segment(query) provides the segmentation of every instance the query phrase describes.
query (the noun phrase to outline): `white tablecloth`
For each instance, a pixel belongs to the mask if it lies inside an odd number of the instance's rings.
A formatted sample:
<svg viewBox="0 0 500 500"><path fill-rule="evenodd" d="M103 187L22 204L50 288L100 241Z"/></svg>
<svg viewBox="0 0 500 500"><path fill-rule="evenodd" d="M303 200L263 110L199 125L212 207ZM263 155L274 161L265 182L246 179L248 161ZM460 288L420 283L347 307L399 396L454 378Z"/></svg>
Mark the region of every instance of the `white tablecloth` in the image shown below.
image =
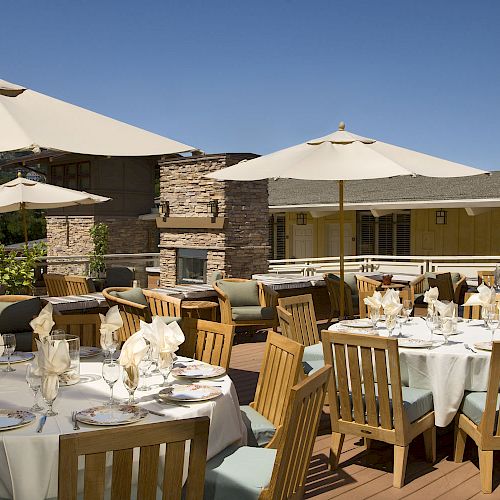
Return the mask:
<svg viewBox="0 0 500 500"><path fill-rule="evenodd" d="M72 433L71 412L105 403L109 395L109 388L100 375L102 362L94 361L81 363L82 381L74 386L61 388L53 408L60 413L54 417L49 417L41 434L36 432L39 419L34 423L15 430L0 432L0 498L13 498L17 500L34 500L57 497L58 461L58 439L60 434ZM246 438L246 429L242 420L237 395L231 379L226 376L218 382L206 382L222 386L223 395L216 399L205 403L193 403L185 407L168 406L153 402L146 405L148 408L163 412L165 417L150 414L138 423L144 423L204 416L210 416L210 429L207 458L212 457L234 442L244 443ZM33 402L33 396L24 379L26 364L15 364L16 372L10 373L0 372L0 408L29 407ZM115 385L115 396L119 399L126 399L127 393L120 379ZM151 400L154 393L158 392L158 388L148 392L136 391L136 398ZM103 429L99 427L80 424L81 431ZM150 379L153 384L162 382L162 376L156 376Z"/></svg>
<svg viewBox="0 0 500 500"><path fill-rule="evenodd" d="M444 427L451 423L461 403L465 391L486 391L488 381L490 352L478 350L476 354L465 348L464 344L472 345L477 342L491 340L491 334L484 327L482 321L472 320L458 323L458 329L461 333L449 337L450 344L431 348L399 348L401 377L403 385L431 390L433 394L436 426ZM403 327L403 336L430 340L430 333L426 326L424 318L412 318L408 324ZM386 328L381 328L383 322L379 322L378 333L383 336L388 336ZM443 335L435 335L434 340L443 342ZM339 329L339 325L332 325L331 329ZM392 333L396 334L397 330Z"/></svg>

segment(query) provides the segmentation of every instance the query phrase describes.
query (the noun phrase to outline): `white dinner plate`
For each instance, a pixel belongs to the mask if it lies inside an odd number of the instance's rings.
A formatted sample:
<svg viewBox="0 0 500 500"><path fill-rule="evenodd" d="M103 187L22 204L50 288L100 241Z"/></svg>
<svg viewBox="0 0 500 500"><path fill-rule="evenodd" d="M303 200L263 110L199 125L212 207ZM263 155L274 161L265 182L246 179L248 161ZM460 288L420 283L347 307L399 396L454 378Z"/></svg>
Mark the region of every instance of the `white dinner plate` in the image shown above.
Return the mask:
<svg viewBox="0 0 500 500"><path fill-rule="evenodd" d="M351 320L343 320L339 322L341 325L354 328L373 328L373 325L370 319L353 319Z"/></svg>
<svg viewBox="0 0 500 500"><path fill-rule="evenodd" d="M162 399L167 400L187 402L197 402L211 400L223 394L220 388L216 387L199 384L181 385L172 384L174 385L161 390L158 395Z"/></svg>
<svg viewBox="0 0 500 500"><path fill-rule="evenodd" d="M98 355L102 352L102 349L97 347L87 346L81 346L80 349L80 358L85 358L92 357Z"/></svg>
<svg viewBox="0 0 500 500"><path fill-rule="evenodd" d="M34 354L30 352L19 352L15 351L11 356L10 359L10 363L12 364L25 362L33 359L34 358ZM8 362L8 357L5 355L1 356L0 357L0 364L7 364Z"/></svg>
<svg viewBox="0 0 500 500"><path fill-rule="evenodd" d="M171 372L174 376L179 378L196 379L207 379L221 376L226 373L224 368L219 366L211 365L204 363L193 363L186 366L173 368Z"/></svg>
<svg viewBox="0 0 500 500"><path fill-rule="evenodd" d="M428 340L424 340L415 338L398 338L398 345L399 347L408 348L426 348L431 347L434 345L432 341Z"/></svg>
<svg viewBox="0 0 500 500"><path fill-rule="evenodd" d="M36 416L32 413L28 411L24 410L14 409L0 409L0 431L10 430L27 425L31 423L35 420Z"/></svg>
<svg viewBox="0 0 500 500"><path fill-rule="evenodd" d="M106 426L127 425L138 421L146 417L149 412L145 409L135 405L125 405L105 406L98 406L79 411L76 415L77 420L85 424L101 426Z"/></svg>
<svg viewBox="0 0 500 500"><path fill-rule="evenodd" d="M488 341L486 342L478 342L473 344L474 348L485 351L492 351L492 342Z"/></svg>

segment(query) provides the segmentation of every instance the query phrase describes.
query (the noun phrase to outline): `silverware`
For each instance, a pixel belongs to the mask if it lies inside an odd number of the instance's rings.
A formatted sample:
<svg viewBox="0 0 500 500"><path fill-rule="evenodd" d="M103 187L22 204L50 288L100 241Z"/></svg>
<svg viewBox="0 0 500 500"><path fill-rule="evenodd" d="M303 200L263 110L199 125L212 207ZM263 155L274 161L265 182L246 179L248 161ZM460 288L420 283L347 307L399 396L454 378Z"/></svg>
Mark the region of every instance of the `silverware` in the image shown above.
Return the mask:
<svg viewBox="0 0 500 500"><path fill-rule="evenodd" d="M37 433L41 433L46 422L47 416L44 415L40 418L39 422L38 427L36 431Z"/></svg>
<svg viewBox="0 0 500 500"><path fill-rule="evenodd" d="M464 347L472 352L477 354L477 351L474 349L468 344L464 344Z"/></svg>
<svg viewBox="0 0 500 500"><path fill-rule="evenodd" d="M80 430L80 427L77 418L77 412L75 411L72 412L73 430L76 430L74 431Z"/></svg>
<svg viewBox="0 0 500 500"><path fill-rule="evenodd" d="M153 410L147 409L148 412L155 415L163 417L165 417L165 415L160 412L155 411Z"/></svg>
<svg viewBox="0 0 500 500"><path fill-rule="evenodd" d="M162 405L167 405L179 407L189 408L191 407L187 404L184 404L180 402L168 401L163 399L159 397L156 397L155 400L159 403L164 404Z"/></svg>

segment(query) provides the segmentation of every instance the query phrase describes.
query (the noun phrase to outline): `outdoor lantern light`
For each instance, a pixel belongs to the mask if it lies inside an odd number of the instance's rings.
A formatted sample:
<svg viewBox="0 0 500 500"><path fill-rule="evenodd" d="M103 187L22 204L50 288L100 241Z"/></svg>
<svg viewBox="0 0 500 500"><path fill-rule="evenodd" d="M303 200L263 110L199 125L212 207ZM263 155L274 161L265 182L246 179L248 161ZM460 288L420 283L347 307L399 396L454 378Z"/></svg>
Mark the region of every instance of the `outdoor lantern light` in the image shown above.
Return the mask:
<svg viewBox="0 0 500 500"><path fill-rule="evenodd" d="M297 213L296 218L296 224L299 225L306 225L307 223L307 214L305 213Z"/></svg>
<svg viewBox="0 0 500 500"><path fill-rule="evenodd" d="M443 210L437 210L435 214L436 218L436 225L443 225L447 224L447 211Z"/></svg>
<svg viewBox="0 0 500 500"><path fill-rule="evenodd" d="M162 201L160 204L160 212L163 218L163 220L165 220L169 217L170 213L170 210L169 201Z"/></svg>
<svg viewBox="0 0 500 500"><path fill-rule="evenodd" d="M209 211L211 215L213 218L217 218L219 213L218 200L210 200L212 201L208 202L209 207Z"/></svg>

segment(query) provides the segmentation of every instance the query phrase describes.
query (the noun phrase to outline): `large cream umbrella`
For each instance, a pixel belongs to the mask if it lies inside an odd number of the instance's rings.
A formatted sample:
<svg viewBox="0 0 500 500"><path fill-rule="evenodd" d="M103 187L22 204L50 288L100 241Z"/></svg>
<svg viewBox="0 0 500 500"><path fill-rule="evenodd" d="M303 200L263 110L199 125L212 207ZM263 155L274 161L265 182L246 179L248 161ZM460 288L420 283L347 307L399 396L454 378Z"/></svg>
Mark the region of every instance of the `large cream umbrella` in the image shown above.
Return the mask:
<svg viewBox="0 0 500 500"><path fill-rule="evenodd" d="M190 146L124 123L9 82L0 79L0 151L31 150L37 152L43 149L82 154L109 156L153 156L191 151L196 149ZM137 100L137 95L131 97Z"/></svg>
<svg viewBox="0 0 500 500"><path fill-rule="evenodd" d="M89 205L109 201L110 198L39 182L23 178L20 173L16 179L0 185L0 213L17 211L21 211L24 229L25 242L28 242L26 218L25 210L30 209L43 209L60 208L78 205Z"/></svg>
<svg viewBox="0 0 500 500"><path fill-rule="evenodd" d="M488 173L481 170L382 142L356 135L345 130L345 125L341 121L338 131L323 137L250 160L244 160L237 164L212 173L207 176L219 180L232 180L247 181L271 178L288 178L308 180L337 180L339 189L340 263L340 317L344 315L344 220L343 197L344 181L380 178L408 175L414 176L419 175L431 177L460 177Z"/></svg>

